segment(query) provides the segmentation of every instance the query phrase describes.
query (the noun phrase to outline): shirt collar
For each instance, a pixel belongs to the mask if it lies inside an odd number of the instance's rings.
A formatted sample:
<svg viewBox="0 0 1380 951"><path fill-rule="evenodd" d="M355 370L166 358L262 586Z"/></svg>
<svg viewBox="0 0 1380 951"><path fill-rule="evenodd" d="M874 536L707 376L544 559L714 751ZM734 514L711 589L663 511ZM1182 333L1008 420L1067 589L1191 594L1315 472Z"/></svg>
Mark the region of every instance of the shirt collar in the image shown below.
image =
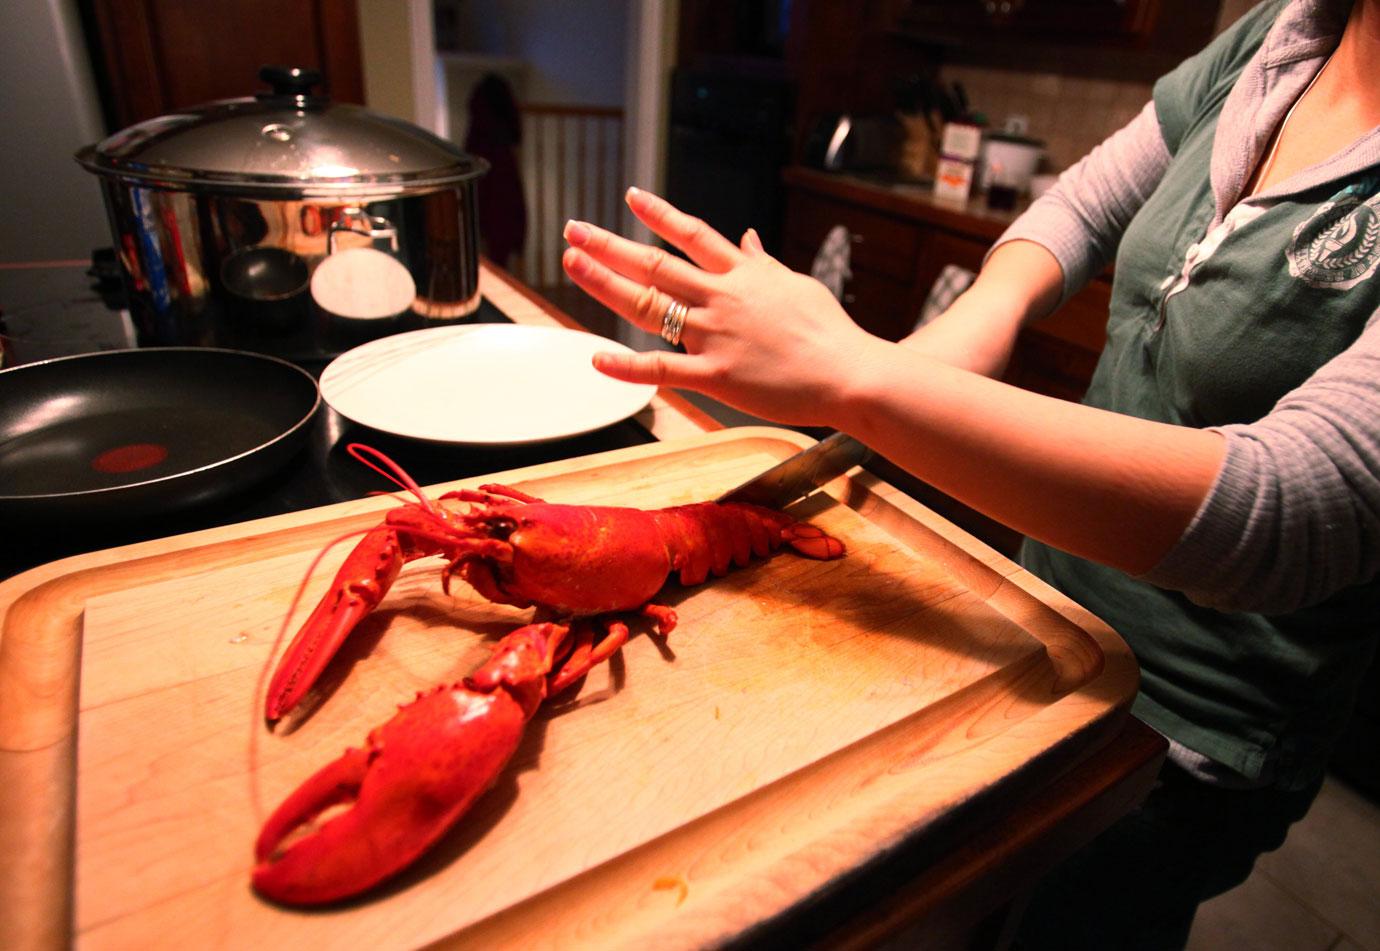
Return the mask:
<svg viewBox="0 0 1380 951"><path fill-rule="evenodd" d="M1214 226L1221 222L1241 197L1246 183L1262 157L1277 126L1338 44L1352 5L1352 0L1294 0L1281 10L1258 50L1243 69L1223 105L1215 133L1210 179L1215 201ZM1288 190L1272 189L1271 194L1297 191L1349 171L1330 167L1290 181ZM1350 164L1359 169L1375 161L1363 161L1364 150L1353 149Z"/></svg>

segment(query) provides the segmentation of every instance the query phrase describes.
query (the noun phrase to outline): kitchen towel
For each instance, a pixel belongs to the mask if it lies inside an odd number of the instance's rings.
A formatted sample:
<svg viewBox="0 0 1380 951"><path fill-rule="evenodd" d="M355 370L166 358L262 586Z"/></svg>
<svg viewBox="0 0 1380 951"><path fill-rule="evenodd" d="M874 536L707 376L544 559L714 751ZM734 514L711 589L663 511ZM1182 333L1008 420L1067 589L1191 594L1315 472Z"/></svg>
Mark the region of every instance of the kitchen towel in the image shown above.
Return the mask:
<svg viewBox="0 0 1380 951"><path fill-rule="evenodd" d="M835 225L827 234L812 264L811 275L822 282L838 300L842 301L844 284L851 276L851 235L844 225Z"/></svg>
<svg viewBox="0 0 1380 951"><path fill-rule="evenodd" d="M974 281L976 276L975 272L957 265L950 264L945 266L934 283L921 309L914 329L921 327L945 311L961 293L967 289Z"/></svg>

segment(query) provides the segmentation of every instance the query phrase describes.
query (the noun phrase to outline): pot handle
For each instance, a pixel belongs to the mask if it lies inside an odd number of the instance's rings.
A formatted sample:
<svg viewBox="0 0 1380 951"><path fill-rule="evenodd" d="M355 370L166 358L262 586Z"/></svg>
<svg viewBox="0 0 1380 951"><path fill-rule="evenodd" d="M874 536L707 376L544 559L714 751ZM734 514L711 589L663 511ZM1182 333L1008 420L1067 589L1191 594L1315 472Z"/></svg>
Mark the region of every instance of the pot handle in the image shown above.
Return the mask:
<svg viewBox="0 0 1380 951"><path fill-rule="evenodd" d="M391 249L395 254L399 249L398 234L395 226L385 217L368 215L363 209L356 207L343 208L340 217L331 224L328 235L327 250L328 255L335 253L335 237L338 232L347 232L363 235L373 240L385 238L389 239Z"/></svg>

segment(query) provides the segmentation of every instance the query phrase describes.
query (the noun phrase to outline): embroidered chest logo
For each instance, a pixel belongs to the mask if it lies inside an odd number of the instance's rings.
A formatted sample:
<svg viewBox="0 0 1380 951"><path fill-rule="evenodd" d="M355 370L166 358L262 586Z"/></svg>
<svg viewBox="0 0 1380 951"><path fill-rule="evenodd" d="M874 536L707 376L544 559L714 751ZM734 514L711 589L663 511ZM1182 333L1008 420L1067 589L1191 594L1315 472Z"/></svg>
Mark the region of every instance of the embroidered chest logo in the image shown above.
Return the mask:
<svg viewBox="0 0 1380 951"><path fill-rule="evenodd" d="M1347 187L1296 228L1287 251L1290 275L1314 287L1346 290L1371 277L1380 263L1380 180L1370 179Z"/></svg>

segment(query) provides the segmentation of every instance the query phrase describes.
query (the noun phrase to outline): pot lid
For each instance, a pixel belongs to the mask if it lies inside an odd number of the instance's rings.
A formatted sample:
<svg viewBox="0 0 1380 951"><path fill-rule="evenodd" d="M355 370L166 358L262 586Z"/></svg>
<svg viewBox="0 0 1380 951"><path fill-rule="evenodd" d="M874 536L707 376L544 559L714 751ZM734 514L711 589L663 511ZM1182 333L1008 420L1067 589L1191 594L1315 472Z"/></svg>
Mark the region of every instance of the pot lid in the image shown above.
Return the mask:
<svg viewBox="0 0 1380 951"><path fill-rule="evenodd" d="M489 164L460 150L456 145L410 123L349 104L335 103L310 91L323 77L315 70L269 66L258 75L273 88L252 97L215 102L140 122L78 152L76 159L89 170L127 182L176 190L206 190L278 197L371 194L453 184L484 174Z"/></svg>

